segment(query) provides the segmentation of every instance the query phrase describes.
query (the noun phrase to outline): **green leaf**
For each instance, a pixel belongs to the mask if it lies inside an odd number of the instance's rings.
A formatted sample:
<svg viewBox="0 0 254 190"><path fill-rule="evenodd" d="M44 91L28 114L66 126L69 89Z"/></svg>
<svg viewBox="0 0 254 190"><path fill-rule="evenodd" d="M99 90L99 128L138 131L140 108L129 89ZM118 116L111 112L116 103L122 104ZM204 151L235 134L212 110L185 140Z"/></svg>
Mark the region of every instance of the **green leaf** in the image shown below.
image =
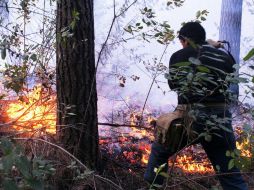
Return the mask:
<svg viewBox="0 0 254 190"><path fill-rule="evenodd" d="M229 170L233 168L235 165L234 159L231 159L228 164L228 168Z"/></svg>
<svg viewBox="0 0 254 190"><path fill-rule="evenodd" d="M73 113L66 113L69 115L75 116L77 114Z"/></svg>
<svg viewBox="0 0 254 190"><path fill-rule="evenodd" d="M237 149L234 150L235 155L239 157L241 153L241 151Z"/></svg>
<svg viewBox="0 0 254 190"><path fill-rule="evenodd" d="M0 171L3 170L4 170L3 164L2 163L2 159L0 157Z"/></svg>
<svg viewBox="0 0 254 190"><path fill-rule="evenodd" d="M214 81L206 77L200 77L201 80L204 81L208 82L217 86L219 84Z"/></svg>
<svg viewBox="0 0 254 190"><path fill-rule="evenodd" d="M165 172L161 172L158 174L166 178L169 178L169 175Z"/></svg>
<svg viewBox="0 0 254 190"><path fill-rule="evenodd" d="M22 157L18 157L16 161L16 165L19 170L25 178L30 178L31 176L30 171L29 173L30 167L31 169L30 163L26 157L24 156L20 156Z"/></svg>
<svg viewBox="0 0 254 190"><path fill-rule="evenodd" d="M40 190L44 190L44 186L42 182L38 180L34 179L30 179L32 180L28 180L29 185L33 188L32 189Z"/></svg>
<svg viewBox="0 0 254 190"><path fill-rule="evenodd" d="M226 151L226 155L228 158L231 154L229 150Z"/></svg>
<svg viewBox="0 0 254 190"><path fill-rule="evenodd" d="M3 48L1 52L1 58L4 59L6 58L6 48Z"/></svg>
<svg viewBox="0 0 254 190"><path fill-rule="evenodd" d="M4 190L18 190L18 188L14 181L13 181L9 179L10 180L6 180L3 182L3 186Z"/></svg>
<svg viewBox="0 0 254 190"><path fill-rule="evenodd" d="M153 36L158 37L160 36L160 32L157 33Z"/></svg>
<svg viewBox="0 0 254 190"><path fill-rule="evenodd" d="M210 73L210 69L206 68L208 67L203 66L199 66L201 65L197 66L197 68L200 72L209 73Z"/></svg>
<svg viewBox="0 0 254 190"><path fill-rule="evenodd" d="M212 140L212 136L208 134L208 135L205 136L205 140L208 142L210 142Z"/></svg>
<svg viewBox="0 0 254 190"><path fill-rule="evenodd" d="M205 14L210 13L206 10L204 10L200 12L202 13L200 14Z"/></svg>
<svg viewBox="0 0 254 190"><path fill-rule="evenodd" d="M199 59L192 57L189 58L189 62L190 62L196 65L201 65L201 61Z"/></svg>
<svg viewBox="0 0 254 190"><path fill-rule="evenodd" d="M181 62L177 63L171 66L175 66L173 67L177 66L176 67L188 66L192 64L189 62Z"/></svg>
<svg viewBox="0 0 254 190"><path fill-rule="evenodd" d="M196 18L200 17L201 13L200 11L197 11L196 16Z"/></svg>
<svg viewBox="0 0 254 190"><path fill-rule="evenodd" d="M219 171L220 171L220 166L218 165L216 165L216 170Z"/></svg>
<svg viewBox="0 0 254 190"><path fill-rule="evenodd" d="M154 187L161 188L163 186L158 184L153 184L152 186Z"/></svg>
<svg viewBox="0 0 254 190"><path fill-rule="evenodd" d="M11 153L13 149L12 143L6 138L2 138L0 142L0 147L2 150L5 156L6 155L7 155Z"/></svg>
<svg viewBox="0 0 254 190"><path fill-rule="evenodd" d="M160 165L158 169L160 172L164 167L165 169L166 164L165 162L164 164Z"/></svg>
<svg viewBox="0 0 254 190"><path fill-rule="evenodd" d="M37 59L37 55L36 54L32 54L30 57L31 60L36 61Z"/></svg>
<svg viewBox="0 0 254 190"><path fill-rule="evenodd" d="M193 77L193 74L192 73L188 73L187 75L187 79L188 81L192 81Z"/></svg>
<svg viewBox="0 0 254 190"><path fill-rule="evenodd" d="M157 40L157 42L161 43L159 44L164 44L161 40Z"/></svg>
<svg viewBox="0 0 254 190"><path fill-rule="evenodd" d="M12 154L10 154L8 155L3 158L2 157L2 162L4 170L7 172L11 170L13 165L14 165L14 159Z"/></svg>
<svg viewBox="0 0 254 190"><path fill-rule="evenodd" d="M254 48L252 49L248 52L248 54L242 59L245 61L249 60L250 58L254 56Z"/></svg>
<svg viewBox="0 0 254 190"><path fill-rule="evenodd" d="M199 18L203 21L205 21L207 19L204 17Z"/></svg>
<svg viewBox="0 0 254 190"><path fill-rule="evenodd" d="M151 21L153 25L157 25L157 23L155 21L151 20Z"/></svg>
<svg viewBox="0 0 254 190"><path fill-rule="evenodd" d="M234 132L230 129L222 125L220 125L220 128L227 132L233 133Z"/></svg>

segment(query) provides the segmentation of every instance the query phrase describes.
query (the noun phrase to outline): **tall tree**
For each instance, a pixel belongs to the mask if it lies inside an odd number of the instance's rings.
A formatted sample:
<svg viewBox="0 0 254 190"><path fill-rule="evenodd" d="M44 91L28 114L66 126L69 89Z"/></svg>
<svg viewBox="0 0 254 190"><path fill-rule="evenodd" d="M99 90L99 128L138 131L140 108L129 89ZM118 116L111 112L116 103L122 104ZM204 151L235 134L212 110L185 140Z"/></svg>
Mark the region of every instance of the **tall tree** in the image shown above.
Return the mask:
<svg viewBox="0 0 254 190"><path fill-rule="evenodd" d="M229 42L231 47L231 52L234 57L236 61L236 63L239 63L240 48L241 28L242 12L242 8L243 0L224 0L222 1L221 10L220 31L219 35L219 39L221 40L225 40ZM239 94L239 89L238 85L231 85L231 89L234 93Z"/></svg>
<svg viewBox="0 0 254 190"><path fill-rule="evenodd" d="M230 42L232 55L233 55L236 60L237 63L239 63L240 47L241 28L242 12L242 7L243 1L241 0L223 0L222 3L221 10L220 29L219 38L222 40L226 40Z"/></svg>
<svg viewBox="0 0 254 190"><path fill-rule="evenodd" d="M58 136L61 143L63 143L64 147L76 156L88 166L93 169L97 168L98 158L98 138L97 115L97 97L95 75L96 70L95 65L94 40L94 25L93 4L93 0L59 0L57 3L57 66L56 70L57 74L57 105L58 109L57 120Z"/></svg>
<svg viewBox="0 0 254 190"><path fill-rule="evenodd" d="M0 16L1 20L7 18L8 16L8 0L0 0Z"/></svg>

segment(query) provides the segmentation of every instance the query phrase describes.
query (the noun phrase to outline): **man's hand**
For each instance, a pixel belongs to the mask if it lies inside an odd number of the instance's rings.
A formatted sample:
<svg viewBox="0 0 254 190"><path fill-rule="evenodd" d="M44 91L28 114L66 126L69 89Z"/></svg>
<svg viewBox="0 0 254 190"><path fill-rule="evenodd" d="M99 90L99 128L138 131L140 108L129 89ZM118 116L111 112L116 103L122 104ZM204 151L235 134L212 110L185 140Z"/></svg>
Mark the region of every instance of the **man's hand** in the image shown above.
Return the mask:
<svg viewBox="0 0 254 190"><path fill-rule="evenodd" d="M215 41L211 39L208 39L207 42L210 46L211 45L216 48L224 48L223 43L222 43L219 41Z"/></svg>

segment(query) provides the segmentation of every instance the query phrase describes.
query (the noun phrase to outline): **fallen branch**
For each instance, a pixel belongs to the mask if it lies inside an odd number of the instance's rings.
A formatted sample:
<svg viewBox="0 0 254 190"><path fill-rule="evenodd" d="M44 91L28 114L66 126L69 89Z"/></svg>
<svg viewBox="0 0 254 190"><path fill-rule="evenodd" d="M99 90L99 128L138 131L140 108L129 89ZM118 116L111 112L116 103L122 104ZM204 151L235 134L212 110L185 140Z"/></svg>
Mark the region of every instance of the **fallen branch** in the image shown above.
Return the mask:
<svg viewBox="0 0 254 190"><path fill-rule="evenodd" d="M145 127L138 125L125 124L121 124L109 123L103 123L99 122L98 125L101 125L115 127L131 127L143 129L150 131L154 131L153 130L152 128Z"/></svg>

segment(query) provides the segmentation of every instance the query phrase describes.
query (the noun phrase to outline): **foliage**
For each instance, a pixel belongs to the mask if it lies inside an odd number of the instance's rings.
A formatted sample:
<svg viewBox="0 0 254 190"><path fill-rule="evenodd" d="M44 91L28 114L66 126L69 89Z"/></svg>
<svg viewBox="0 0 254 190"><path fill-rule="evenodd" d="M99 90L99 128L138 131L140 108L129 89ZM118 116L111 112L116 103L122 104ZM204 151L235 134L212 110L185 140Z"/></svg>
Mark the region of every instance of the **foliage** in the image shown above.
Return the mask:
<svg viewBox="0 0 254 190"><path fill-rule="evenodd" d="M154 189L162 187L162 185L156 184L155 181L158 176L159 175L160 175L167 178L168 177L170 176L165 172L162 170L165 170L165 167L168 165L166 163L161 165L157 168L154 168L154 172L156 173L155 177L152 183L149 188L149 190L156 190Z"/></svg>
<svg viewBox="0 0 254 190"><path fill-rule="evenodd" d="M143 40L149 42L152 40L156 40L158 43L162 44L166 44L170 43L174 39L176 35L175 35L174 31L168 23L168 21L160 22L159 23L156 19L156 15L152 8L145 7L145 8L141 10L141 15L142 13L143 17L140 21L133 24L128 25L124 30L129 33L133 35L135 34L133 33L139 33ZM206 16L208 15L208 11L206 10L201 10L203 11L198 11L196 15L196 19L193 21L201 22L206 20ZM175 6L181 6L182 2L184 1L180 1L176 0L178 1L174 1ZM172 4L174 2L168 1L168 5Z"/></svg>
<svg viewBox="0 0 254 190"><path fill-rule="evenodd" d="M1 51L1 57L5 67L1 69L1 73L5 79L3 83L5 88L8 90L12 90L17 93L21 92L23 88L30 86L30 84L35 82L40 83L45 87L50 88L55 84L55 74L54 67L51 62L54 61L54 53L55 49L54 45L55 39L55 26L54 15L51 15L51 11L41 10L36 7L37 0L23 0L21 1L13 2L13 6L8 7L8 4L6 4L8 11L16 15L8 22L2 22L0 26L2 28L1 33L0 47ZM33 18L42 19L42 23L38 31L33 31L32 25L37 21ZM5 20L8 18L3 18L1 19ZM50 0L49 4L52 4ZM47 11L48 15L45 15ZM36 15L34 17L30 15Z"/></svg>
<svg viewBox="0 0 254 190"><path fill-rule="evenodd" d="M1 183L0 187L6 190L27 189L46 189L49 187L47 181L52 174L54 174L55 170L49 161L38 158L29 157L25 155L23 148L19 145L3 137L0 141L0 150L1 154L0 165L0 179Z"/></svg>
<svg viewBox="0 0 254 190"><path fill-rule="evenodd" d="M248 53L243 59L244 61L248 61L250 59L254 56L254 48L252 49L248 52Z"/></svg>

